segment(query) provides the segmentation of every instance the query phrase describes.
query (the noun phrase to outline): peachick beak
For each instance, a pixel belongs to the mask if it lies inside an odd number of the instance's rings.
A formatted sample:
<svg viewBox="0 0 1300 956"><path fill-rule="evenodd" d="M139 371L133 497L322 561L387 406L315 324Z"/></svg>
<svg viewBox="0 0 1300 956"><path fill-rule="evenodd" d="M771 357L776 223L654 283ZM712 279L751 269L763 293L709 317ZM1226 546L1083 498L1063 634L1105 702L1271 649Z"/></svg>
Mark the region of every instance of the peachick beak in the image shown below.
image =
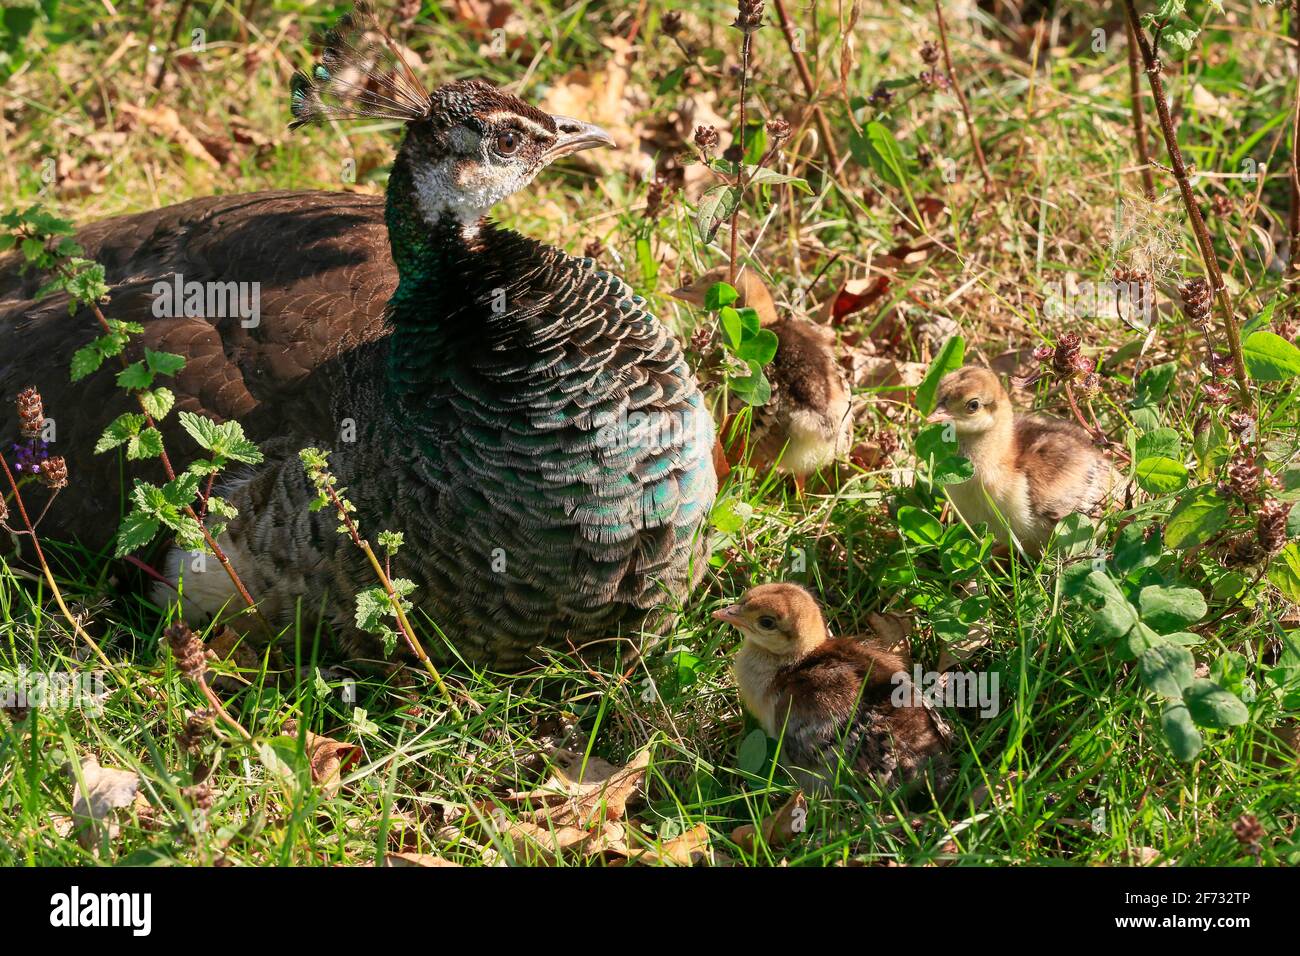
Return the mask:
<svg viewBox="0 0 1300 956"><path fill-rule="evenodd" d="M932 424L945 423L953 421L952 415L944 409L936 409L926 420L926 424Z"/></svg>
<svg viewBox="0 0 1300 956"><path fill-rule="evenodd" d="M727 607L713 612L713 617L718 620L739 627L743 622L740 613L740 605L732 605Z"/></svg>
<svg viewBox="0 0 1300 956"><path fill-rule="evenodd" d="M601 127L562 115L552 116L557 126L558 138L554 145L547 151L545 158L548 162L584 150L603 146L614 147L616 143L612 135Z"/></svg>

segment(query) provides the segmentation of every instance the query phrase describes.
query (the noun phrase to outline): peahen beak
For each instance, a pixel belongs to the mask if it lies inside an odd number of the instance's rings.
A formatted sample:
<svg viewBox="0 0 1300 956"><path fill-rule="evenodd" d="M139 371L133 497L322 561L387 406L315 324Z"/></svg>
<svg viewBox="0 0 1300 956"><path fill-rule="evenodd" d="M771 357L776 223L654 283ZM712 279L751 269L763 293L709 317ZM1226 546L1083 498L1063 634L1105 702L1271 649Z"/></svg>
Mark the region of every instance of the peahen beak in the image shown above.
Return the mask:
<svg viewBox="0 0 1300 956"><path fill-rule="evenodd" d="M544 159L548 162L581 151L602 146L615 147L616 143L612 135L601 127L562 115L553 116L559 135L556 142L546 153Z"/></svg>

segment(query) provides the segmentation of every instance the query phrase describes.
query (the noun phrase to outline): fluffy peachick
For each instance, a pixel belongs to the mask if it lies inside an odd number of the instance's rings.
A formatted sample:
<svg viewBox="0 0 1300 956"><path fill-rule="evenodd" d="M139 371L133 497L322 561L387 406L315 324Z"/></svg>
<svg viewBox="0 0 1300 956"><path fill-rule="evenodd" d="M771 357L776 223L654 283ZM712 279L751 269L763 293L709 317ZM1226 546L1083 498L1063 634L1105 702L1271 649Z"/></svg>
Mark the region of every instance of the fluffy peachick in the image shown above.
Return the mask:
<svg viewBox="0 0 1300 956"><path fill-rule="evenodd" d="M756 309L761 325L777 334L778 349L767 374L773 391L769 403L755 408L748 444L751 463L763 470L773 467L792 476L801 489L809 476L849 452L853 420L850 386L836 355L837 340L833 329L795 316L779 314L767 286L749 269L737 276L737 307ZM727 269L719 266L671 294L701 307L709 288L727 279Z"/></svg>
<svg viewBox="0 0 1300 956"><path fill-rule="evenodd" d="M173 384L179 408L240 420L267 458L216 490L241 511L219 540L272 624L286 626L320 612L353 658L380 658L382 645L354 625L356 591L375 583L363 555L336 533L337 515L308 510L315 494L296 453L307 445L329 449L331 469L355 506L363 535L399 529L408 541L392 571L414 583L412 620L431 619L452 647L430 642L430 653L506 668L521 667L538 646L565 648L659 624L657 609L685 597L704 571L702 530L714 497L713 425L676 340L621 279L584 260L493 224L488 211L556 160L578 151L614 145L608 133L580 120L548 114L483 81L457 81L428 93L400 61L370 11L360 7L326 35L319 64L292 82L293 125L353 117L397 120L405 127L383 201L350 194L283 192L215 197L91 226L77 240L108 269L112 317L144 324L136 345L180 353L188 362ZM0 265L0 395L32 382L61 410L59 441L88 492L53 509L64 533L98 546L117 527L119 492L117 457L90 455L97 434L126 404L107 373L69 387L68 358L95 333L89 313L68 318L65 299L33 300L38 278L22 280L13 257ZM187 282L257 282L260 315L156 314L152 287L181 273ZM230 583L213 561L198 574L184 553L163 559L168 578L183 577L187 614L211 615L232 599ZM192 448L170 415L164 432L174 451Z"/></svg>
<svg viewBox="0 0 1300 956"><path fill-rule="evenodd" d="M841 768L871 777L885 790L916 783L928 773L936 792L945 789L951 778L946 748L952 732L910 681L903 657L852 638L830 638L819 604L805 589L791 583L758 585L745 593L737 604L715 612L715 618L739 629L744 641L736 656L735 674L743 702L769 736L781 739L781 757L804 788L823 789L837 780Z"/></svg>
<svg viewBox="0 0 1300 956"><path fill-rule="evenodd" d="M972 525L985 522L1004 545L1014 543L1028 555L1039 556L1059 520L1074 512L1097 516L1121 487L1123 479L1085 431L1070 423L1046 416L1016 414L1008 394L992 371L968 366L951 373L939 381L936 409L927 421L951 425L961 453L971 461L975 472L969 480L945 486L946 493L964 520Z"/></svg>

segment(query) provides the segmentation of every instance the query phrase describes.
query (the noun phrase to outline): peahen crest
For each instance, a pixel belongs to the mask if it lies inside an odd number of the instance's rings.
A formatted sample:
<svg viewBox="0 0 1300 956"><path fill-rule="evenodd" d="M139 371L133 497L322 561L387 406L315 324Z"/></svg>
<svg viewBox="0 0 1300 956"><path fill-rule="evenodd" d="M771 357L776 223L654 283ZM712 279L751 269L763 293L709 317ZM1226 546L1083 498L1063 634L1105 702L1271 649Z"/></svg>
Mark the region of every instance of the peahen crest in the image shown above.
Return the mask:
<svg viewBox="0 0 1300 956"><path fill-rule="evenodd" d="M396 45L380 25L370 3L358 2L351 13L345 15L318 40L320 55L310 74L297 71L291 80L291 129L312 123L338 119L380 118L408 122L427 116L430 102L429 94Z"/></svg>

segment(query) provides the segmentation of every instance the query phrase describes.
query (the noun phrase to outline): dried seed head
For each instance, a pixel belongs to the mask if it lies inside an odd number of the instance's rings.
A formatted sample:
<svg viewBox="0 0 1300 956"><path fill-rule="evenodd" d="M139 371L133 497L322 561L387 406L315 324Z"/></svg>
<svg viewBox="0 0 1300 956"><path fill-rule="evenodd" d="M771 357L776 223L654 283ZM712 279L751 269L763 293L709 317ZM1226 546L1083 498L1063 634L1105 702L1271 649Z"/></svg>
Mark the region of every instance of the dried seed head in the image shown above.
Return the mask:
<svg viewBox="0 0 1300 956"><path fill-rule="evenodd" d="M713 328L704 322L693 331L690 341L690 348L698 353L703 354L709 350L713 340Z"/></svg>
<svg viewBox="0 0 1300 956"><path fill-rule="evenodd" d="M1287 530L1288 518L1294 503L1271 499L1263 502L1257 512L1257 531L1259 543L1267 554L1272 555L1282 550L1288 541Z"/></svg>
<svg viewBox="0 0 1300 956"><path fill-rule="evenodd" d="M1244 846L1257 849L1259 843L1266 833L1254 815L1244 814L1233 824L1233 833L1235 838Z"/></svg>
<svg viewBox="0 0 1300 956"><path fill-rule="evenodd" d="M919 51L919 55L922 61L928 66L932 67L939 62L941 51L939 47L935 42L927 40L922 45Z"/></svg>
<svg viewBox="0 0 1300 956"><path fill-rule="evenodd" d="M33 386L24 389L18 394L16 402L21 437L35 439L40 437L45 418L41 396Z"/></svg>
<svg viewBox="0 0 1300 956"><path fill-rule="evenodd" d="M942 71L936 70L924 70L918 75L918 79L922 87L928 90L941 91L947 90L950 84L947 76Z"/></svg>
<svg viewBox="0 0 1300 956"><path fill-rule="evenodd" d="M661 213L667 187L667 181L661 176L657 176L648 184L645 214L645 218L652 221L657 219Z"/></svg>
<svg viewBox="0 0 1300 956"><path fill-rule="evenodd" d="M67 465L63 456L54 456L39 463L39 477L42 484L51 490L57 491L67 487L69 481Z"/></svg>
<svg viewBox="0 0 1300 956"><path fill-rule="evenodd" d="M672 10L663 14L660 21L661 30L666 34L670 36L675 36L680 33L683 27L683 19L680 11Z"/></svg>
<svg viewBox="0 0 1300 956"><path fill-rule="evenodd" d="M735 139L727 148L723 153L723 158L729 162L735 164L740 164L744 157L744 152L741 146L739 139Z"/></svg>
<svg viewBox="0 0 1300 956"><path fill-rule="evenodd" d="M1183 308L1188 317L1199 325L1205 323L1211 311L1212 299L1212 294L1209 286L1205 279L1197 277L1189 280L1180 287L1179 291L1183 301Z"/></svg>
<svg viewBox="0 0 1300 956"><path fill-rule="evenodd" d="M694 139L695 144L707 157L716 149L720 142L720 135L715 127L702 125L695 128Z"/></svg>
<svg viewBox="0 0 1300 956"><path fill-rule="evenodd" d="M1252 434L1256 423L1254 418L1250 413L1240 410L1229 412L1226 418L1226 424L1233 434L1240 436Z"/></svg>
<svg viewBox="0 0 1300 956"><path fill-rule="evenodd" d="M182 789L182 793L192 804L196 809L206 812L212 808L214 801L212 790L208 783L204 781Z"/></svg>
<svg viewBox="0 0 1300 956"><path fill-rule="evenodd" d="M595 259L599 259L605 251L604 243L597 237L588 241L584 247L584 255L588 258Z"/></svg>
<svg viewBox="0 0 1300 956"><path fill-rule="evenodd" d="M868 99L869 106L878 107L887 107L893 102L894 96L893 90L883 83L879 83L873 90Z"/></svg>
<svg viewBox="0 0 1300 956"><path fill-rule="evenodd" d="M1096 372L1088 372L1081 377L1075 387L1079 397L1086 401L1096 398L1101 393L1101 388L1100 379Z"/></svg>
<svg viewBox="0 0 1300 956"><path fill-rule="evenodd" d="M1235 201L1231 196L1225 193L1216 193L1212 199L1212 210L1215 215L1219 217L1228 217L1235 209Z"/></svg>
<svg viewBox="0 0 1300 956"><path fill-rule="evenodd" d="M918 165L923 169L929 169L933 164L933 153L927 144L918 144L916 151L916 157Z"/></svg>
<svg viewBox="0 0 1300 956"><path fill-rule="evenodd" d="M1233 364L1231 356L1225 353L1213 352L1209 355L1208 363L1212 372L1217 378L1224 379L1228 379L1232 377L1233 373Z"/></svg>
<svg viewBox="0 0 1300 956"><path fill-rule="evenodd" d="M1240 569L1257 565L1268 556L1261 545L1258 536L1249 534L1242 534L1231 539L1223 555L1224 564L1229 568Z"/></svg>
<svg viewBox="0 0 1300 956"><path fill-rule="evenodd" d="M1226 481L1219 483L1219 492L1248 503L1259 501L1263 490L1276 484L1274 478L1267 470L1260 467L1253 456L1242 456L1233 460L1228 468Z"/></svg>
<svg viewBox="0 0 1300 956"><path fill-rule="evenodd" d="M187 624L182 621L172 625L165 630L164 635L168 642L179 670L187 677L196 681L203 677L206 667L208 655L204 646Z"/></svg>
<svg viewBox="0 0 1300 956"><path fill-rule="evenodd" d="M178 736L178 742L185 750L193 752L198 750L202 742L210 736L214 725L215 715L212 710L206 708L197 711L187 717L183 730Z"/></svg>
<svg viewBox="0 0 1300 956"><path fill-rule="evenodd" d="M761 27L765 4L765 0L738 0L737 8L738 12L737 17L733 24L738 29L747 34L755 32Z"/></svg>
<svg viewBox="0 0 1300 956"><path fill-rule="evenodd" d="M792 130L789 122L779 117L769 120L766 127L770 142L773 148L778 148L790 138Z"/></svg>
<svg viewBox="0 0 1300 956"><path fill-rule="evenodd" d="M1212 405L1225 405L1233 401L1229 386L1213 382L1208 382L1202 385L1202 393L1204 401Z"/></svg>

